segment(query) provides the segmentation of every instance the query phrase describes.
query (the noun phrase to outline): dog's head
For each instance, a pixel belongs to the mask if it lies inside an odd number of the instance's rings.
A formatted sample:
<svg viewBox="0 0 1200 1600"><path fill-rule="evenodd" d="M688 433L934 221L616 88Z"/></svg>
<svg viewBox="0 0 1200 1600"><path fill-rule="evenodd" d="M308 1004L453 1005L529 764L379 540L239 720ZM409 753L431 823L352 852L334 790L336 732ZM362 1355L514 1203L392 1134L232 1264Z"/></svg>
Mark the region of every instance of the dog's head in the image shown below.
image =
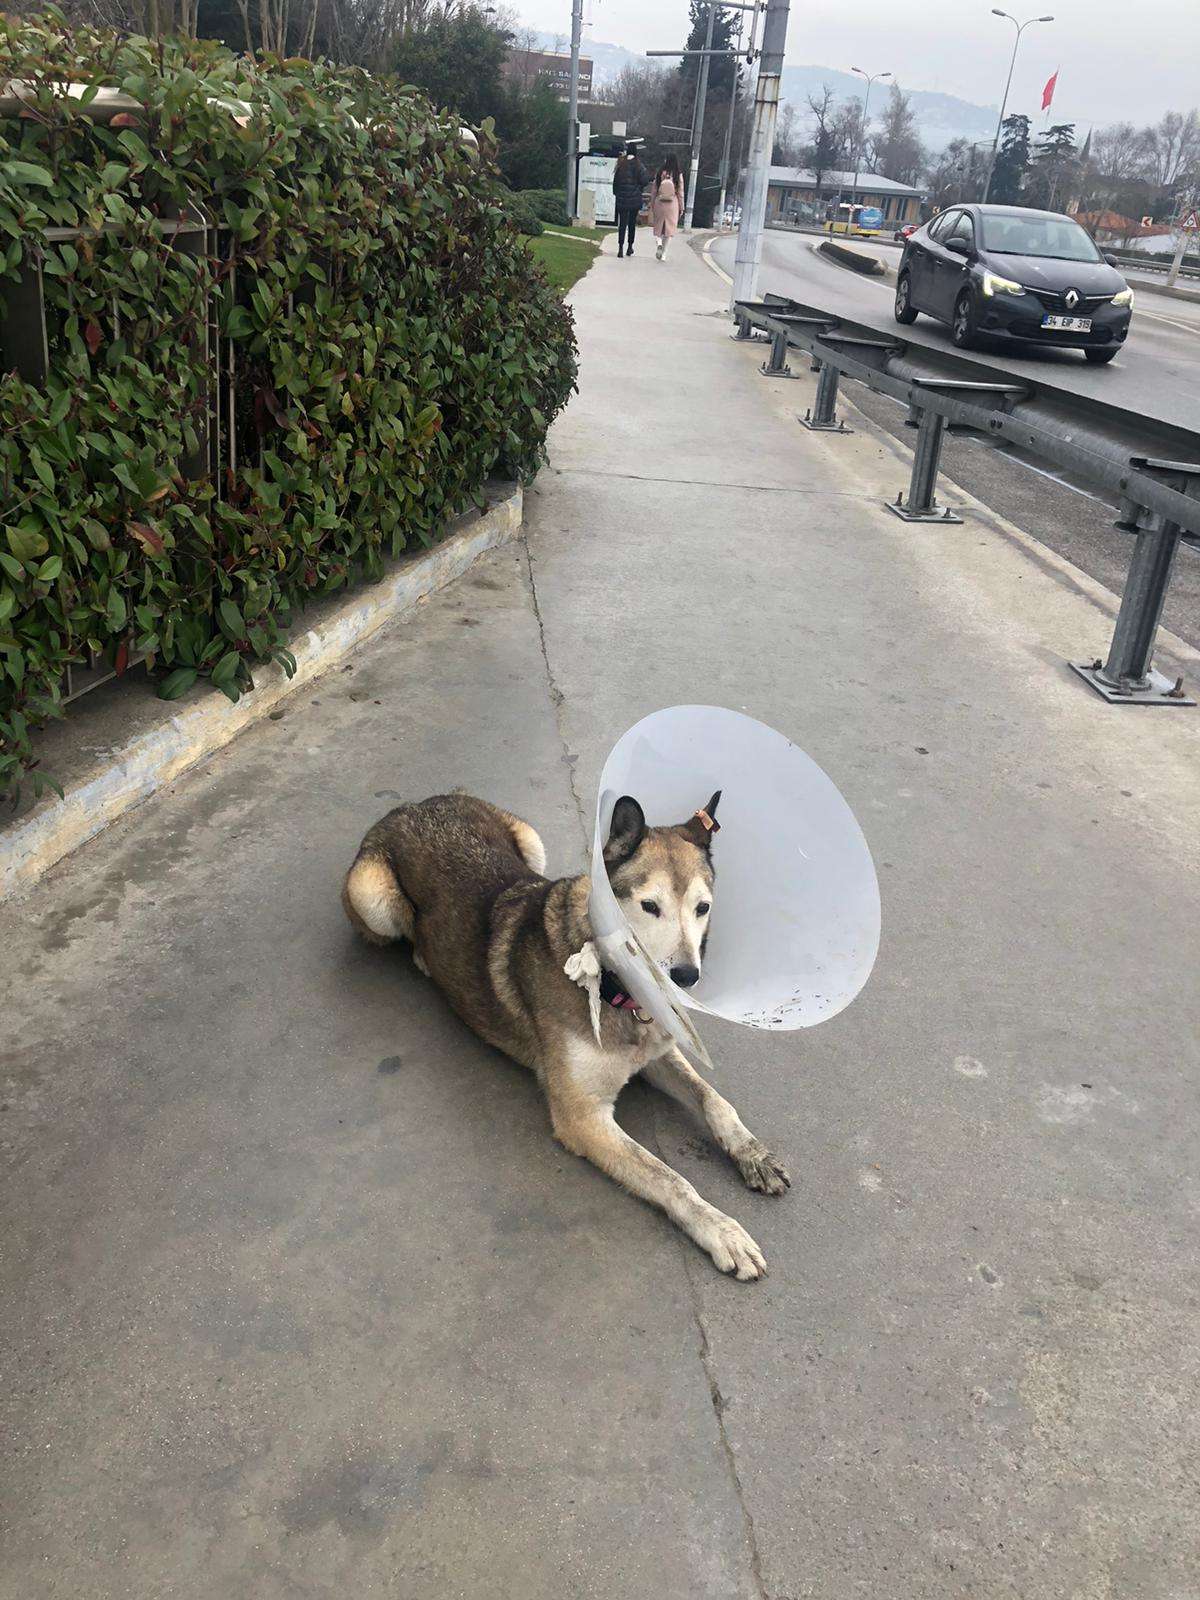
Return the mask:
<svg viewBox="0 0 1200 1600"><path fill-rule="evenodd" d="M714 874L711 852L715 813L721 795L719 790L702 810L679 825L647 828L641 805L629 795L617 800L603 854L613 892L647 953L682 988L692 987L700 977L713 900Z"/></svg>

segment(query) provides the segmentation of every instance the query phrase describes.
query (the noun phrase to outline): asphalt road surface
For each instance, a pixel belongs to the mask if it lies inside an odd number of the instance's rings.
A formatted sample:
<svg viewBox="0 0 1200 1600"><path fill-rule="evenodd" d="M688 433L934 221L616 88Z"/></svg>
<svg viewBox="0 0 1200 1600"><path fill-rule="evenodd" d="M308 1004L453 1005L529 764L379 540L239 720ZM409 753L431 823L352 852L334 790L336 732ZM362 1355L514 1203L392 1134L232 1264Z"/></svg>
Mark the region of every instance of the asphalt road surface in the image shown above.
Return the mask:
<svg viewBox="0 0 1200 1600"><path fill-rule="evenodd" d="M1079 352L1048 350L1017 357L1007 349L971 351L971 358L1017 371L1193 429L1200 409L1200 304L1138 289L1128 346L1113 363L1099 368L1087 364ZM898 330L892 316L895 278L861 278L815 253L816 238L809 235L767 231L764 241L760 291L782 293L829 308L894 334ZM922 315L902 336L952 350L949 328ZM731 235L714 244L712 256L731 272L736 241ZM862 248L881 256L894 271L900 252L896 247L879 247L872 240Z"/></svg>
<svg viewBox="0 0 1200 1600"><path fill-rule="evenodd" d="M1131 547L1130 539L1112 527L1115 505L1087 485L1008 448L969 436L947 439L942 459L945 475L1119 594L1123 588ZM1129 345L1108 367L1090 367L1078 352L1048 351L1019 356L1007 350L972 350L970 358L1020 372L1193 429L1200 428L1200 304L1138 290ZM766 232L758 292L784 294L914 341L952 350L948 328L922 315L913 326L899 331L892 315L895 278L862 278L817 254L813 235ZM1163 623L1191 643L1200 646L1200 551L1182 548L1164 611ZM879 426L910 443L904 407L855 383L847 388L848 397ZM736 240L731 234L713 242L710 256L727 272L732 272ZM886 246L878 251L893 269L900 250Z"/></svg>

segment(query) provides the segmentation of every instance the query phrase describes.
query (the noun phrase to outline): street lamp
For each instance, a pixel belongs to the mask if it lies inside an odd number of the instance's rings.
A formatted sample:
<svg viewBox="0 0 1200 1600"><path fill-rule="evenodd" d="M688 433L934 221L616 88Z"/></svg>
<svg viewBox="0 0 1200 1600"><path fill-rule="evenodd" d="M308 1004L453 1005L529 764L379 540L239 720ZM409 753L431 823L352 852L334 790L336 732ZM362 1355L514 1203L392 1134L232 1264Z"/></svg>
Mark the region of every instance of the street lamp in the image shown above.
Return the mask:
<svg viewBox="0 0 1200 1600"><path fill-rule="evenodd" d="M853 215L853 208L857 201L858 184L862 150L866 135L871 87L875 80L892 78L890 71L870 74L856 67L851 67L852 73L862 76L866 81L867 86L865 95L863 115L859 138L856 145L854 180L851 199L851 218Z"/></svg>
<svg viewBox="0 0 1200 1600"><path fill-rule="evenodd" d="M992 8L992 14L1013 21L1016 31L1015 40L995 135L993 141L987 176L981 203L986 203L989 195L999 141L1021 35L1026 27L1034 23L1048 23L1056 19L1051 15L1031 18L1022 23L1018 23L1016 18L1001 9Z"/></svg>

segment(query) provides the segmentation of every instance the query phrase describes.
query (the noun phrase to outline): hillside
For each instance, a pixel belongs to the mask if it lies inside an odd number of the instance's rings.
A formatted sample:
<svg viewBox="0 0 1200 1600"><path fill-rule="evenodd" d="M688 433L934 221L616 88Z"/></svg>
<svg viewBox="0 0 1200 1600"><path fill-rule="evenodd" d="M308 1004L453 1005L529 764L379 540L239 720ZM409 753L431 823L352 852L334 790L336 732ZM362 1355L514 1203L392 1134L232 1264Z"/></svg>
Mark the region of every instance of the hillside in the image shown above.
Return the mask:
<svg viewBox="0 0 1200 1600"><path fill-rule="evenodd" d="M961 137L973 141L989 138L995 130L996 109L981 106L942 92L917 89L902 85L912 102L922 140L933 151L940 150L953 139ZM793 103L801 114L807 113L807 96L828 83L839 98L862 97L863 82L848 72L816 65L785 66L783 77L783 101ZM645 64L647 58L616 44L584 39L582 50L594 62L594 82L598 88L613 80L627 64ZM534 34L539 48L565 50L569 36L542 31Z"/></svg>

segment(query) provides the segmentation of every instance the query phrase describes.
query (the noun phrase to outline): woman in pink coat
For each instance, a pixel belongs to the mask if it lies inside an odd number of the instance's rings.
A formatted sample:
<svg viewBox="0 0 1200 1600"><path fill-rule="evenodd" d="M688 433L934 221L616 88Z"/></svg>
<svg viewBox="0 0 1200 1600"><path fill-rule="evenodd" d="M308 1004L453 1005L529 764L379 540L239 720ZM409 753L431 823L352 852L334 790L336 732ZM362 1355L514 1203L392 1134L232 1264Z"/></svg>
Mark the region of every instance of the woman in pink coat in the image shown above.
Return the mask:
<svg viewBox="0 0 1200 1600"><path fill-rule="evenodd" d="M670 242L684 213L684 194L681 170L677 158L669 154L656 174L652 189L651 212L653 232L658 241L656 255L658 261L665 259Z"/></svg>

